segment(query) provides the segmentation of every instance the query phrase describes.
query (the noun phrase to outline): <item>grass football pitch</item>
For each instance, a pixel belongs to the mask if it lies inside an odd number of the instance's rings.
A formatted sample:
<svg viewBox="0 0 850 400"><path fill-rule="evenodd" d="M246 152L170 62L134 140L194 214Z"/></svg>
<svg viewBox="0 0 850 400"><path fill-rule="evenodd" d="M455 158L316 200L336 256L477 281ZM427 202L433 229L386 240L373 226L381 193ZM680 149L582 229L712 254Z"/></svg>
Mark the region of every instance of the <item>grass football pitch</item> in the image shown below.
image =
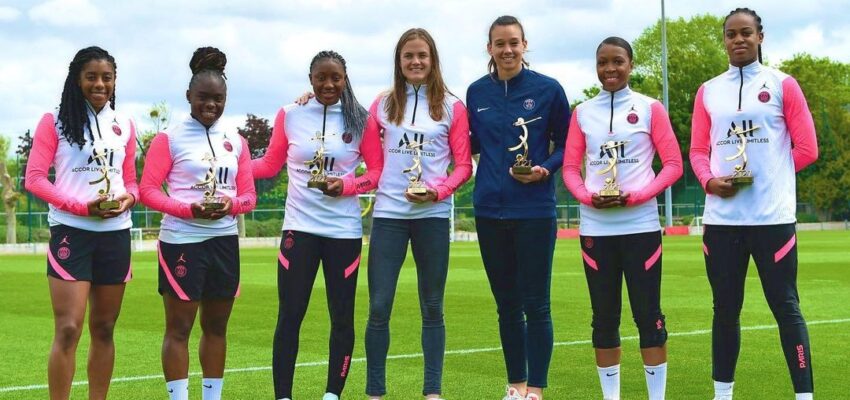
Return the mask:
<svg viewBox="0 0 850 400"><path fill-rule="evenodd" d="M476 243L452 244L445 310L447 337L443 389L446 399L500 399L504 392L505 376L494 305ZM802 232L798 233L799 265L798 281L802 310L809 324L816 392L818 399L847 399L850 359L850 231L833 232ZM710 357L711 297L698 237L664 237L662 304L669 330L668 395L669 399L710 399L713 394ZM54 330L45 274L45 255L27 256L0 256L0 292L3 298L0 309L0 399L47 399L46 361ZM223 399L273 399L271 372L271 345L277 315L276 248L242 250L242 294L236 303L229 327L227 368ZM549 375L548 399L601 399L590 339L590 306L577 240L559 240L557 245L552 280L552 314L556 342ZM133 254L134 278L128 286L115 334L116 361L110 399L167 399L159 360L165 314L157 290L155 252ZM742 349L738 364L735 391L737 399L792 399L793 392L773 319L762 294L755 266L751 264L742 319ZM412 258L409 254L399 282L391 324L390 358L387 365L388 400L421 398L422 364L416 275ZM319 399L324 394L329 326L323 279L319 273L301 332L301 343L295 379L294 399ZM623 324L622 399L646 399L645 381L629 305L624 304ZM365 370L363 343L368 307L365 248L356 301L356 344L352 366L343 398L364 398ZM84 331L77 355L77 371L71 399L88 399L85 373L88 333ZM197 350L200 328L196 325L190 345L190 399L200 399L200 380Z"/></svg>

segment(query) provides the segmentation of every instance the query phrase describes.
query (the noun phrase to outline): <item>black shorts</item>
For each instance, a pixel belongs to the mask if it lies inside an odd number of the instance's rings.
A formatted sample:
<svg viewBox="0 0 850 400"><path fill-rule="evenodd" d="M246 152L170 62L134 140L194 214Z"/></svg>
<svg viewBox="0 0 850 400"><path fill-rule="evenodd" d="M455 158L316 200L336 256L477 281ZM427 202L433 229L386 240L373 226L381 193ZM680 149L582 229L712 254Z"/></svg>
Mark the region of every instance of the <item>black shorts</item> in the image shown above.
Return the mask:
<svg viewBox="0 0 850 400"><path fill-rule="evenodd" d="M50 226L51 234L48 251L47 272L48 276L67 281L89 281L94 285L122 284L132 279L131 265L130 234L128 229L113 231L99 232L80 229L64 225Z"/></svg>
<svg viewBox="0 0 850 400"><path fill-rule="evenodd" d="M622 302L622 280L626 281L633 319L639 330L641 348L658 347L665 344L667 337L665 318L661 311L660 303L662 260L662 243L660 231L612 236L581 236L581 249L593 312L593 343L596 348L613 348L620 347L619 327Z"/></svg>
<svg viewBox="0 0 850 400"><path fill-rule="evenodd" d="M198 301L204 299L231 299L238 296L239 292L240 272L239 243L237 234L208 239L199 243L172 244L158 241L159 279L158 290L161 295L167 292L183 301Z"/></svg>

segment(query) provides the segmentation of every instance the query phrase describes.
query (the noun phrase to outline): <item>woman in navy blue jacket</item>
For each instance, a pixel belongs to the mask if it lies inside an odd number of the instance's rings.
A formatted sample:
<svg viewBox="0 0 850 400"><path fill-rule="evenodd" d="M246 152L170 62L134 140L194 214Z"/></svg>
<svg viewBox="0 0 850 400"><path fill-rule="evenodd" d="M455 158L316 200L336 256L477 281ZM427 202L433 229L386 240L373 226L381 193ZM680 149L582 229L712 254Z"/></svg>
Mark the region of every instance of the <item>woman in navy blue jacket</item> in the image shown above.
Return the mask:
<svg viewBox="0 0 850 400"><path fill-rule="evenodd" d="M470 85L467 96L470 124L472 152L480 154L473 199L480 250L484 265L497 306L501 339L509 383L505 400L542 399L542 391L546 386L553 344L553 333L550 312L550 289L552 262L557 227L556 222L554 181L549 177L563 164L563 151L570 118L569 104L563 89L556 80L525 68L529 64L522 58L527 46L522 26L516 18L502 15L490 27L487 49L491 57L489 65L490 73ZM527 145L526 172L512 167L525 152L524 139Z"/></svg>

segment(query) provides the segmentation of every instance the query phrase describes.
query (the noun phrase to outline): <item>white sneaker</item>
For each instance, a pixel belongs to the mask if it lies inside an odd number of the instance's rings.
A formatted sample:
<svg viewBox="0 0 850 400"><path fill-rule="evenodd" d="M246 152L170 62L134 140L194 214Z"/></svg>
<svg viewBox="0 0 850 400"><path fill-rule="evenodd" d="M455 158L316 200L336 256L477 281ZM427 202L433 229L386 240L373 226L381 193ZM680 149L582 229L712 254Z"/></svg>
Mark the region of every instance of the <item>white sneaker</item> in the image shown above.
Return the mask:
<svg viewBox="0 0 850 400"><path fill-rule="evenodd" d="M733 400L733 397L730 395L726 396L717 396L712 399L714 400Z"/></svg>
<svg viewBox="0 0 850 400"><path fill-rule="evenodd" d="M326 393L325 393L322 399L323 400L339 400L339 396L338 396L335 394L328 392Z"/></svg>
<svg viewBox="0 0 850 400"><path fill-rule="evenodd" d="M528 393L526 397L525 396L525 400L540 400L540 396L534 393Z"/></svg>
<svg viewBox="0 0 850 400"><path fill-rule="evenodd" d="M505 397L502 398L502 400L525 400L525 396L524 398L517 389L508 385L506 388L506 393Z"/></svg>

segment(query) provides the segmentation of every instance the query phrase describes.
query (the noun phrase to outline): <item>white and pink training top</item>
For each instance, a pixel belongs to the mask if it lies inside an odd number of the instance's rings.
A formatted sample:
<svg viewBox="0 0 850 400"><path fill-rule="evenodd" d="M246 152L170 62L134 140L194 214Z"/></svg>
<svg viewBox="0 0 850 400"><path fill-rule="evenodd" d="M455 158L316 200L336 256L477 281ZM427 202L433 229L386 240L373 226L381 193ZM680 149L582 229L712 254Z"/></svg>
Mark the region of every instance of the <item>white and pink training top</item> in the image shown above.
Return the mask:
<svg viewBox="0 0 850 400"><path fill-rule="evenodd" d="M293 104L280 109L276 117L268 150L263 157L252 161L253 174L257 180L276 176L285 163L289 180L285 208L283 230L294 230L331 238L350 239L362 237L361 208L356 194L366 193L376 187L383 163L378 132L373 118L369 118L363 133L359 139L351 132L345 131L341 103L325 106L314 98L303 106ZM322 139L317 139L317 134L324 137L325 174L329 177L342 178L344 192L338 197L325 196L319 189L306 187L312 171L317 166L309 167L304 163L313 159ZM365 161L367 172L359 177L355 174L361 160Z"/></svg>
<svg viewBox="0 0 850 400"><path fill-rule="evenodd" d="M208 128L189 115L173 128L155 135L147 155L140 187L141 201L147 206L163 213L159 238L163 242L175 244L196 243L214 237L238 234L236 215L251 211L256 206L256 195L251 172L249 148L244 138L234 133L229 134L222 129L218 121ZM214 174L217 181L216 196L226 196L232 199L232 208L229 215L218 220L194 219L191 209L191 203L201 203L208 185L202 184L211 168L210 158L214 158ZM167 185L168 195L160 189L164 181Z"/></svg>
<svg viewBox="0 0 850 400"><path fill-rule="evenodd" d="M36 129L26 171L26 189L49 204L48 222L52 226L60 224L86 230L102 232L127 229L133 226L129 210L114 218L104 219L88 215L87 203L97 198L99 190L104 188L104 182L89 184L102 177L101 169L106 163L111 185L110 191L117 196L128 193L138 200L139 196L136 180L135 157L135 125L131 120L121 116L109 107L105 107L97 114L87 106L90 129L84 127L85 143L82 148L69 142L61 133L62 125L58 118L58 112L44 114ZM47 178L51 165L56 170L53 183ZM105 160L95 155L106 155ZM90 141L93 133L94 142Z"/></svg>
<svg viewBox="0 0 850 400"><path fill-rule="evenodd" d="M566 186L580 203L580 234L590 236L610 236L658 231L660 227L656 197L680 177L683 171L681 153L666 110L661 103L626 87L616 92L602 91L595 97L577 106L572 116L566 142L563 176ZM607 167L612 156L617 156L617 181L622 192L629 194L626 207L603 209L594 208L591 201L592 194L600 191L611 173L598 174ZM652 168L652 162L657 150L663 166L657 177ZM613 150L601 148L608 141L625 142ZM581 175L582 165L585 170L585 179Z"/></svg>
<svg viewBox="0 0 850 400"><path fill-rule="evenodd" d="M740 140L733 130L750 130L746 137L747 169L751 171L754 179L753 185L741 187L735 195L725 199L707 192L703 220L705 224L728 225L767 225L792 223L796 221L796 173L815 161L818 153L815 127L804 96L797 82L790 76L754 61L745 67L730 66L726 72L704 83L697 92L693 113L690 158L694 172L704 189L711 178L729 176L734 172L733 167L742 163L741 158L729 162L725 158L737 154Z"/></svg>
<svg viewBox="0 0 850 400"><path fill-rule="evenodd" d="M382 218L413 219L433 217L448 218L451 211L451 194L470 178L472 170L467 110L461 101L448 93L443 101L444 117L436 122L430 117L426 86L415 86L408 83L406 87L407 96L404 117L401 125L396 125L389 121L386 109L387 94L379 96L370 107L370 113L383 133L383 151L385 163L376 194L376 201L373 216ZM436 202L419 204L410 202L403 196L409 184L409 178L413 173L403 173L403 170L412 166L415 151L407 147L413 141L426 144L421 148L422 183L438 192ZM455 168L451 173L447 172L452 160Z"/></svg>

